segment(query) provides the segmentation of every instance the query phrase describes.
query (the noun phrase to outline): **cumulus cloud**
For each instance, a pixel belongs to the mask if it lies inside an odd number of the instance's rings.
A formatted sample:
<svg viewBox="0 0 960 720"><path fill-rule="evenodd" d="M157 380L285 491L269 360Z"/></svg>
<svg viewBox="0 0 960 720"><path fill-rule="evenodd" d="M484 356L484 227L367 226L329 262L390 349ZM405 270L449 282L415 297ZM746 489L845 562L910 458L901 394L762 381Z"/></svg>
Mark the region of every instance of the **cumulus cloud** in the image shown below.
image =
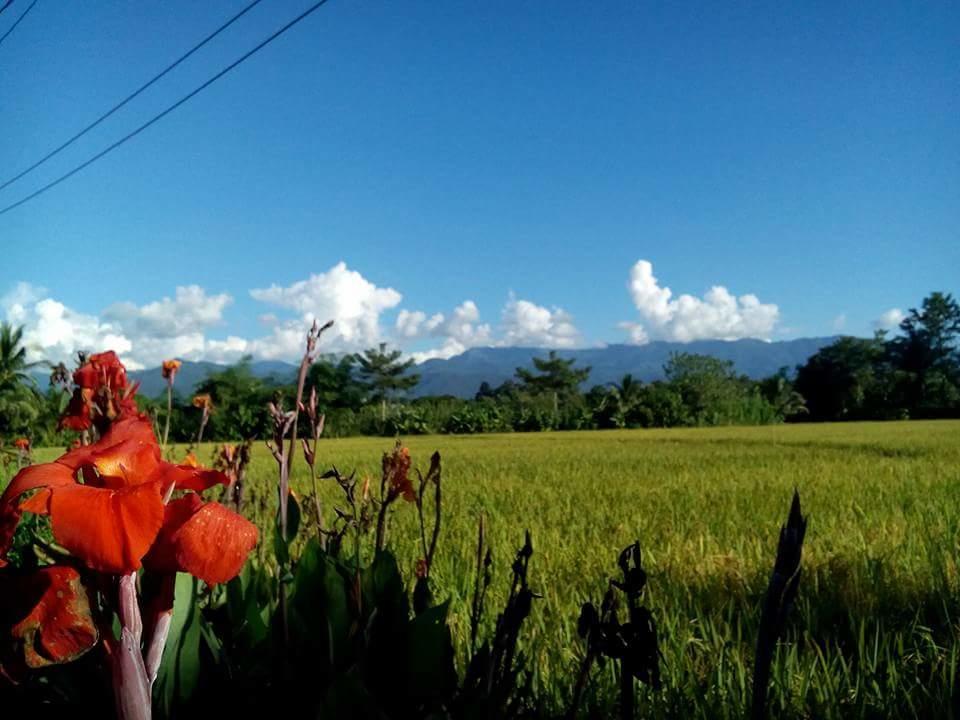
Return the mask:
<svg viewBox="0 0 960 720"><path fill-rule="evenodd" d="M875 329L882 330L892 330L897 329L906 316L904 312L898 308L891 308L885 312L877 319L873 323Z"/></svg>
<svg viewBox="0 0 960 720"><path fill-rule="evenodd" d="M423 312L401 310L396 319L396 330L399 337L409 340L427 337L442 338L440 345L431 349L412 353L415 362L419 363L429 359L440 358L445 359L462 353L471 347L492 345L492 329L490 325L479 323L480 313L475 301L467 300L458 306L448 315L437 313L429 317Z"/></svg>
<svg viewBox="0 0 960 720"><path fill-rule="evenodd" d="M444 315L440 312L428 318L425 312L402 309L398 314L395 323L396 332L399 337L409 339L421 337L425 334L433 332L444 322Z"/></svg>
<svg viewBox="0 0 960 720"><path fill-rule="evenodd" d="M222 323L224 309L233 301L229 294L208 295L204 289L196 285L176 287L174 298L165 297L160 300L139 306L129 302L116 303L108 307L102 314L104 320L115 324L133 337L150 337L156 339L174 339L195 334L207 328Z"/></svg>
<svg viewBox="0 0 960 720"><path fill-rule="evenodd" d="M508 346L530 346L556 348L568 348L578 346L581 341L580 333L573 323L573 317L561 308L557 307L550 309L527 300L518 299L512 293L502 312L502 327L503 337L500 344Z"/></svg>
<svg viewBox="0 0 960 720"><path fill-rule="evenodd" d="M630 293L642 321L621 323L620 327L628 331L632 343L642 344L652 339L685 342L702 339L720 339L731 340L751 337L769 339L779 317L779 308L774 304L761 303L755 294L747 294L736 297L723 286L714 286L701 298L684 293L675 298L670 288L661 286L653 273L653 266L649 261L640 260L631 268L629 286Z"/></svg>
<svg viewBox="0 0 960 720"><path fill-rule="evenodd" d="M162 359L172 357L200 359L206 356L210 341L205 338L204 330L221 322L223 310L231 301L230 295L224 294L210 296L200 286L177 287L173 298L166 298L140 306L128 302L112 304L98 316L80 312L49 296L45 289L25 283L20 283L0 300L0 304L7 321L25 326L24 340L31 358L70 363L78 351L92 352L112 349L119 354L129 369L138 369L159 363Z"/></svg>
<svg viewBox="0 0 960 720"><path fill-rule="evenodd" d="M133 348L130 339L124 335L121 329L108 322L102 322L98 317L76 311L47 296L47 291L43 288L22 281L0 299L0 307L6 321L16 325L25 325L24 342L30 361L47 360L54 362L70 362L77 351L111 347L123 356Z"/></svg>
<svg viewBox="0 0 960 720"><path fill-rule="evenodd" d="M283 343L283 348L270 350L281 357L299 354L305 326L315 319L321 322L334 319L336 324L324 341L340 349L357 349L370 346L382 339L380 317L382 313L397 306L402 299L402 295L392 288L380 288L362 276L359 272L349 269L343 261L324 272L310 275L308 279L296 282L286 287L273 285L268 288L250 290L250 295L258 301L293 311L300 316L297 322L291 321L273 329L272 341ZM295 345L289 344L289 337L295 328L298 338Z"/></svg>

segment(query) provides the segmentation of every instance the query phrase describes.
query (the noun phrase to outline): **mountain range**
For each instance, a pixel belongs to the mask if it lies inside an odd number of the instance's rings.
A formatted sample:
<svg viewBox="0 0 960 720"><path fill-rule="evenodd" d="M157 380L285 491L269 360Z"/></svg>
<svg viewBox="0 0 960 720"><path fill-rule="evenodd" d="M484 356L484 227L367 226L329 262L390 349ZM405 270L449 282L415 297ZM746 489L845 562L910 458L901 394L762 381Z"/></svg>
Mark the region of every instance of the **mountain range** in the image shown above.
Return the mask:
<svg viewBox="0 0 960 720"><path fill-rule="evenodd" d="M707 340L684 343L658 341L642 345L610 345L603 347L558 351L558 356L576 359L576 365L592 367L587 386L615 382L628 373L646 382L663 379L663 367L673 352L697 353L732 361L737 371L755 379L771 375L783 367L793 370L821 348L835 341L836 336L771 342L749 339L731 341ZM546 355L548 351L538 348L504 347L475 347L451 358L428 360L415 367L422 379L412 394L416 396L447 395L472 398L483 381L495 386L513 377L517 367L530 367L532 358ZM224 367L214 363L184 361L175 384L181 394L187 393L208 376ZM250 368L256 376L281 382L293 382L297 366L283 361L254 361ZM140 392L150 397L160 396L166 387L159 368L128 372L130 377L141 382Z"/></svg>

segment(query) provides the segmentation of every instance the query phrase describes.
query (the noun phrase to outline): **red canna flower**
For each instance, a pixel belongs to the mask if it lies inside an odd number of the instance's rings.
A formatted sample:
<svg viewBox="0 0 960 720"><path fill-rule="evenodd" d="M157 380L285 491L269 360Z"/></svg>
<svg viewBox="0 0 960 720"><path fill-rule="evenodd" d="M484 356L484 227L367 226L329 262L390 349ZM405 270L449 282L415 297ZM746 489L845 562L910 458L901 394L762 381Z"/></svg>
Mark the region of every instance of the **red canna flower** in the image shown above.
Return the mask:
<svg viewBox="0 0 960 720"><path fill-rule="evenodd" d="M178 371L182 365L181 361L174 359L163 361L161 370L162 374L162 377L172 384Z"/></svg>
<svg viewBox="0 0 960 720"><path fill-rule="evenodd" d="M97 443L70 451L56 461L26 468L17 475L0 498L0 563L1 567L23 511L49 516L55 541L93 570L113 574L125 574L138 569L165 522L164 499L175 489L198 492L229 481L222 473L200 467L163 462L149 422L142 418L129 418L117 421ZM257 539L255 527L241 516L230 513L219 530ZM221 537L210 532L205 553L216 556ZM38 491L24 502L20 498L32 489Z"/></svg>
<svg viewBox="0 0 960 720"><path fill-rule="evenodd" d="M210 584L228 581L237 575L259 538L254 524L217 503L203 501L198 493L229 480L223 473L202 467L191 454L182 465L165 462L148 418L137 413L133 398L136 388L127 385L125 370L113 352L91 356L74 374L76 389L64 426L82 429L96 425L101 439L90 445L76 446L55 461L23 468L0 496L0 637L9 631L18 656L10 663L7 643L0 642L0 677L13 677L17 669L69 662L102 641L113 675L118 716L149 716L150 690L161 660L172 617L175 572L188 572ZM24 511L48 517L55 544L71 555L63 564L46 566L27 576L8 565L7 557ZM137 595L137 570L142 566L158 576L161 592L144 607L150 612L145 625ZM101 638L90 607L104 608L106 618L115 613L120 623L120 636L106 631ZM175 489L185 494L171 501ZM142 636L150 639L141 647Z"/></svg>
<svg viewBox="0 0 960 720"><path fill-rule="evenodd" d="M29 453L31 446L29 439L21 437L14 440L13 444L17 449L23 453Z"/></svg>
<svg viewBox="0 0 960 720"><path fill-rule="evenodd" d="M416 561L415 568L415 576L420 579L427 577L428 573L428 565L426 559L420 558Z"/></svg>
<svg viewBox="0 0 960 720"><path fill-rule="evenodd" d="M211 395L203 393L205 394L198 394L192 398L192 405L197 408L208 412L212 411L213 407Z"/></svg>
<svg viewBox="0 0 960 720"><path fill-rule="evenodd" d="M94 423L102 430L115 419L137 415L137 409L134 397L138 384L128 385L125 368L113 350L102 353L92 354L73 374L73 380L76 387L65 414L60 423L60 427L76 430L86 430Z"/></svg>
<svg viewBox="0 0 960 720"><path fill-rule="evenodd" d="M197 494L191 493L168 503L165 509L164 523L154 545L144 562L149 569L165 573L186 572L211 584L226 582L237 575L257 541L257 530L255 526L218 503L202 501Z"/></svg>
<svg viewBox="0 0 960 720"><path fill-rule="evenodd" d="M33 574L5 577L0 583L0 615L4 626L9 626L11 636L23 651L22 663L28 668L38 668L74 660L96 645L99 637L97 628L92 618L88 593L81 582L80 575L74 568L54 566L43 568Z"/></svg>
<svg viewBox="0 0 960 720"><path fill-rule="evenodd" d="M416 494L409 476L411 461L409 449L400 445L398 440L397 445L392 453L388 454L384 453L382 463L383 474L389 488L389 496L394 498L402 495L407 502L415 502Z"/></svg>

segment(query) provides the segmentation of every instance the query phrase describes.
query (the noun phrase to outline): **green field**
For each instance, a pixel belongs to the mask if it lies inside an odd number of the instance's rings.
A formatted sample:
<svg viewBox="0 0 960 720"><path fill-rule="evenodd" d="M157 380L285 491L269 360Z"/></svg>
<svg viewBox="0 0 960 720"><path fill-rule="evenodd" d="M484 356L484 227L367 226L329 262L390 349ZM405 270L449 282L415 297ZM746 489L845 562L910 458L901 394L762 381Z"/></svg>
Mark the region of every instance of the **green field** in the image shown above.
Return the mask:
<svg viewBox="0 0 960 720"><path fill-rule="evenodd" d="M665 688L657 695L642 692L642 716L743 717L746 711L759 606L775 554L777 535L795 487L810 518L799 598L775 663L771 705L776 717L942 716L950 712L960 653L956 635L960 613L960 422L943 421L674 430L419 437L408 439L415 464L425 469L433 449L443 456L444 522L434 573L437 597L451 597L454 638L462 652L467 630L478 515L484 514L495 555L493 610L502 604L513 553L528 527L533 535L532 585L541 595L522 637L537 692L554 711L565 706L581 649L575 627L580 603L601 598L620 549L638 538L650 576L648 600L660 627ZM379 477L380 452L390 448L391 440L367 438L321 441L319 464ZM261 446L252 466L248 511L264 525L273 514L275 465ZM415 508L398 502L388 537L408 578L419 554ZM614 680L610 664L596 675L587 700L600 713L613 698ZM310 486L305 466L298 458L295 486L303 497ZM338 488L329 480L322 488L326 508L339 501Z"/></svg>

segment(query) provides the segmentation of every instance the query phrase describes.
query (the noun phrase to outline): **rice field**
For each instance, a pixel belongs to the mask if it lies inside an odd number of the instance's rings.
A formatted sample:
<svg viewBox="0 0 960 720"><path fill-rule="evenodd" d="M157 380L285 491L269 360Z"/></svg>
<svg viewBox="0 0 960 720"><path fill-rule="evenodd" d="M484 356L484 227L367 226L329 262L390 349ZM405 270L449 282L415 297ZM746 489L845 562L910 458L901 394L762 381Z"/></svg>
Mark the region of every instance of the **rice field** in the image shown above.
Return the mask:
<svg viewBox="0 0 960 720"><path fill-rule="evenodd" d="M461 661L467 639L478 517L483 514L494 553L494 581L487 616L488 631L506 594L510 563L526 528L533 534L531 585L540 595L521 639L535 690L549 712L562 711L568 700L582 647L575 630L580 604L601 598L621 548L639 539L649 577L647 601L658 623L665 687L658 693L642 690L639 702L641 717L744 717L749 705L751 667L761 601L775 554L778 531L797 487L809 521L799 596L774 664L770 703L774 717L952 717L960 654L957 634L960 609L960 421L908 422L464 436L430 436L405 439L415 463L425 470L433 449L443 457L443 525L433 574L437 599L451 598L452 628ZM390 439L359 438L321 441L319 465L379 478L380 454L392 446ZM267 528L275 511L275 464L261 445L249 471L247 512ZM419 555L415 507L398 502L387 536L408 578ZM604 717L615 700L615 679L610 664L591 677L586 710ZM310 480L299 458L293 483L308 510ZM329 480L321 483L325 509L340 502L339 489ZM197 454L203 461L212 451L212 446Z"/></svg>

